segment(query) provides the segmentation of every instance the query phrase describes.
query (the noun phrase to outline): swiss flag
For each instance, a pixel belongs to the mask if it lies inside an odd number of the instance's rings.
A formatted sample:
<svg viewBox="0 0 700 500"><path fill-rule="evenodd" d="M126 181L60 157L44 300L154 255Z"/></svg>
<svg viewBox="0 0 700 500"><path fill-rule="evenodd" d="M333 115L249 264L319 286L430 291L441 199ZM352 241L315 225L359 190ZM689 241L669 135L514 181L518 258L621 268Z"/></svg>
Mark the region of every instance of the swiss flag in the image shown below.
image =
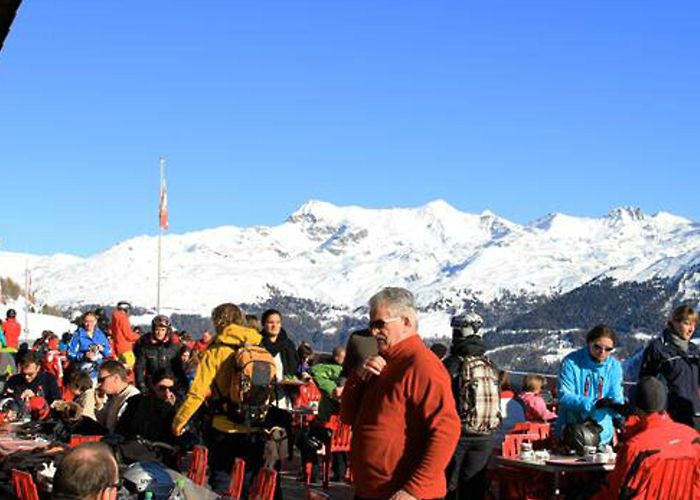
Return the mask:
<svg viewBox="0 0 700 500"><path fill-rule="evenodd" d="M160 228L168 230L168 220L167 197L167 188L164 176L161 185L160 197L159 216L159 222Z"/></svg>

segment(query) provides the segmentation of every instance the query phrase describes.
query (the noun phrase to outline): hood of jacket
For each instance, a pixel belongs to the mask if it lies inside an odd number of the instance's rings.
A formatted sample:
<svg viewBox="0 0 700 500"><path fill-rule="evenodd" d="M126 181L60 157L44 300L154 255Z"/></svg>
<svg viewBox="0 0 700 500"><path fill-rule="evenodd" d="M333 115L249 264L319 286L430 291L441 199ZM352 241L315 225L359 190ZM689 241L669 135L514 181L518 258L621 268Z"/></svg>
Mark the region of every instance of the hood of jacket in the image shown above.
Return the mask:
<svg viewBox="0 0 700 500"><path fill-rule="evenodd" d="M236 346L244 344L252 344L257 345L261 343L263 337L255 329L233 324L226 327L222 333L217 336L211 345L222 344L230 346Z"/></svg>
<svg viewBox="0 0 700 500"><path fill-rule="evenodd" d="M453 340L450 350L451 354L459 356L481 356L485 354L486 350L483 340L479 335L472 335L464 338Z"/></svg>

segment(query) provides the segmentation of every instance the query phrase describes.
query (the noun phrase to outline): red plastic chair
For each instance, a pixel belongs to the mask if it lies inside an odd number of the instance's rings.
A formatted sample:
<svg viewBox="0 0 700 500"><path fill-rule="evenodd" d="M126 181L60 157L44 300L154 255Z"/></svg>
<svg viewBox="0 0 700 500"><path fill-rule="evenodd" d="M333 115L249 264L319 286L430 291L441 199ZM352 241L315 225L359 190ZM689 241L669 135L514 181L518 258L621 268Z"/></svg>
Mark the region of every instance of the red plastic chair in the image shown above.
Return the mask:
<svg viewBox="0 0 700 500"><path fill-rule="evenodd" d="M188 468L187 477L199 486L204 486L206 481L206 474L208 459L208 449L204 446L200 445L196 445L193 450L191 459Z"/></svg>
<svg viewBox="0 0 700 500"><path fill-rule="evenodd" d="M277 479L277 473L275 470L267 468L262 468L254 479L251 485L249 493L249 500L273 500L275 492Z"/></svg>
<svg viewBox="0 0 700 500"><path fill-rule="evenodd" d="M540 439L538 434L524 433L512 433L510 434L506 434L502 445L502 455L507 458L514 458L519 455L522 443L526 441L532 442Z"/></svg>
<svg viewBox="0 0 700 500"><path fill-rule="evenodd" d="M350 449L352 433L351 426L342 423L338 415L333 415L328 424L332 431L329 443L325 443L325 448L322 457L322 482L324 488L328 488L329 484L332 465L333 454L343 452L349 453Z"/></svg>
<svg viewBox="0 0 700 500"><path fill-rule="evenodd" d="M11 470L13 487L16 495L19 500L39 500L37 488L35 483L31 474L19 470L13 469Z"/></svg>
<svg viewBox="0 0 700 500"><path fill-rule="evenodd" d="M72 435L68 445L74 448L83 443L90 442L97 442L101 440L103 436L99 435Z"/></svg>
<svg viewBox="0 0 700 500"><path fill-rule="evenodd" d="M521 434L519 433L537 434L540 438L533 440L533 445L537 448L547 448L550 444L551 428L551 424L539 422L518 422L508 434Z"/></svg>
<svg viewBox="0 0 700 500"><path fill-rule="evenodd" d="M225 497L234 500L240 500L242 496L242 492L244 483L245 467L245 461L240 458L236 458L232 469L230 482Z"/></svg>

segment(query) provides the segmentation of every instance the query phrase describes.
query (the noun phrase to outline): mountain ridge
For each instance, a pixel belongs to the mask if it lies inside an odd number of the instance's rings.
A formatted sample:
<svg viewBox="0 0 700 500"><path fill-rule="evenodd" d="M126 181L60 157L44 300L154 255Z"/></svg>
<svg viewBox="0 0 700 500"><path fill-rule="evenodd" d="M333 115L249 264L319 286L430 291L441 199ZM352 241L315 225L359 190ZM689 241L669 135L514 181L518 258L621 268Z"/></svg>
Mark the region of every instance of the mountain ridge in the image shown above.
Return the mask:
<svg viewBox="0 0 700 500"><path fill-rule="evenodd" d="M577 217L555 212L522 226L486 210L479 214L461 212L440 198L420 207L373 209L356 206L341 207L321 200L308 200L277 226L222 226L180 234L168 234L163 237L163 277L161 294L165 310L204 314L221 301L256 303L269 299L269 285L285 295L308 299L352 310L363 305L369 296L385 285L404 286L414 291L421 305L431 304L443 297L459 297L466 290L485 303L507 292L550 296L570 291L597 277L609 277L620 283L682 276L688 286L681 286L691 297L698 293L697 271L700 260L700 224L666 212L650 215L635 207L619 207L600 217ZM141 235L116 243L101 253L85 258L61 254L45 256L0 252L0 273L22 282L26 262L30 268L37 298L44 303L66 307L77 304L110 304L125 298L146 309L155 304L157 236Z"/></svg>

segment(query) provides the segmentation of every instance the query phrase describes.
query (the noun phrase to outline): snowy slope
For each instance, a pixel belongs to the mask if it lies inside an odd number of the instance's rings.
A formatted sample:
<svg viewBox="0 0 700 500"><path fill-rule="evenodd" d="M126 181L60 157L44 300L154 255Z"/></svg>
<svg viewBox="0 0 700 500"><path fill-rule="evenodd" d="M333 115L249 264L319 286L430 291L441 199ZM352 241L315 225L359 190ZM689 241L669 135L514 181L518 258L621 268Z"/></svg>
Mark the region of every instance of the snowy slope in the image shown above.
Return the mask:
<svg viewBox="0 0 700 500"><path fill-rule="evenodd" d="M609 275L619 281L644 280L654 277L682 277L696 293L700 284L697 274L700 263L700 224L663 212L651 216L633 208L619 208L600 218L585 218L552 213L527 225L518 225L487 211L480 214L462 213L440 199L418 208L370 209L355 206L341 207L318 201L307 201L282 224L274 227L222 227L184 234L167 234L163 241L163 277L162 302L166 310L206 314L221 301L256 302L269 296L268 284L288 295L312 299L351 310L366 303L368 297L384 285L404 285L417 293L421 305L464 293L465 288L483 301L496 297L504 290L542 294L568 291L596 277ZM142 307L155 306L157 237L139 236L117 244L104 252L88 258L61 255L37 256L0 252L0 276L10 276L22 284L25 264L30 268L37 297L45 303L61 306L80 304L113 304L125 298Z"/></svg>

